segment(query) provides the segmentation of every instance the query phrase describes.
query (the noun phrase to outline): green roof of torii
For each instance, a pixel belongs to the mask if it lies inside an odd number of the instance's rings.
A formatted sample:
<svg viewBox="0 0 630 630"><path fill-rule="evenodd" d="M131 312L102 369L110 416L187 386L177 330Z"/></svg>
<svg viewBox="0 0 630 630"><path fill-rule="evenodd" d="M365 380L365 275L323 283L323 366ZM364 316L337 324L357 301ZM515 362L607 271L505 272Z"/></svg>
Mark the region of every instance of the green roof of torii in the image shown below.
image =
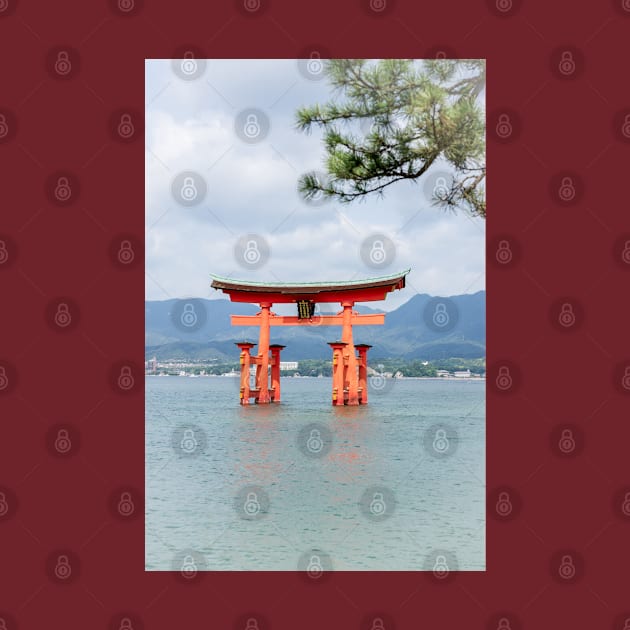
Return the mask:
<svg viewBox="0 0 630 630"><path fill-rule="evenodd" d="M356 289L389 286L393 288L403 288L405 276L409 273L410 269L389 275L357 280L339 281L299 282L294 283L278 282L265 282L233 279L213 274L210 274L212 279L212 288L230 291L245 291L287 293L315 293L348 289Z"/></svg>

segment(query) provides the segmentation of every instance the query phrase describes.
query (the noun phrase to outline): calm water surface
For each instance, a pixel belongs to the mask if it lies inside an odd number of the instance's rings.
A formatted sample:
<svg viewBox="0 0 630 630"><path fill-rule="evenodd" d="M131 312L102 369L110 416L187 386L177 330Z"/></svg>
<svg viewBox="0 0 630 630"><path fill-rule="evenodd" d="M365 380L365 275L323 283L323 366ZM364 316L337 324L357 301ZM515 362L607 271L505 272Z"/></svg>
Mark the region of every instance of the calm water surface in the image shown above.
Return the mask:
<svg viewBox="0 0 630 630"><path fill-rule="evenodd" d="M450 570L485 570L485 381L395 380L380 393L372 390L368 406L333 408L330 404L331 379L283 379L282 404L238 406L238 379L226 377L151 377L146 377L146 570L180 570L185 562L199 570L305 570L315 555L325 570L431 570L443 557ZM321 441L309 442L314 426Z"/></svg>

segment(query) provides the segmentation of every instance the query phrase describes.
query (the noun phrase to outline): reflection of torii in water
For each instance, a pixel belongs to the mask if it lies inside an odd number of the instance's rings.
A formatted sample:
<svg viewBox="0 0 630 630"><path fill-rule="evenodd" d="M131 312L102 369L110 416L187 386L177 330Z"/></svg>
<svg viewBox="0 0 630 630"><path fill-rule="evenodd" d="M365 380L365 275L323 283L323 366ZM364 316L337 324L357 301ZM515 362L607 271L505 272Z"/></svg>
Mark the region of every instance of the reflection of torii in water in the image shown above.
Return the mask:
<svg viewBox="0 0 630 630"><path fill-rule="evenodd" d="M233 302L258 303L262 311L252 316L231 315L231 324L235 326L259 326L260 330L257 355L251 355L251 348L256 344L247 342L237 343L241 351L240 356L241 371L240 402L244 405L250 404L250 397L257 403L280 402L280 353L285 346L276 344L270 345L270 326L313 325L315 319L318 325L342 325L342 339L329 343L333 351L333 382L332 405L355 405L367 403L367 352L371 345L353 343L352 325L383 325L385 314L360 314L352 310L355 302L376 301L384 300L389 292L404 288L409 269L399 273L375 278L342 282L270 283L243 281L212 275L212 288L226 292ZM270 311L273 303L297 303L298 316L278 316ZM340 302L343 310L336 315L314 315L316 303ZM257 365L255 388L250 388L249 379L250 365ZM269 382L268 370L271 365L271 386Z"/></svg>

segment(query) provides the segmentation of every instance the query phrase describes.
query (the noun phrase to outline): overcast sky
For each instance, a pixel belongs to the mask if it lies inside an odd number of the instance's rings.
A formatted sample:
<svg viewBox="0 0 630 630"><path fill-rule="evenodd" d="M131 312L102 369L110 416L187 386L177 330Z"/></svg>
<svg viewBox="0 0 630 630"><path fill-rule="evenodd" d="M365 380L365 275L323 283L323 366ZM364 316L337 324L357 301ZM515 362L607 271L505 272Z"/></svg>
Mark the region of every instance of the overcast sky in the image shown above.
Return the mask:
<svg viewBox="0 0 630 630"><path fill-rule="evenodd" d="M221 298L225 295L210 289L210 273L243 279L278 281L346 280L386 275L411 267L406 289L390 295L385 304L372 304L390 311L417 293L447 296L484 290L484 220L446 213L430 205L431 191L445 172L443 166L433 166L425 182L400 182L387 189L384 198L344 204L334 201L310 204L299 197L296 181L303 172L323 169L324 150L318 129L308 135L295 130L295 111L301 106L326 102L334 95L316 62L310 66L291 60L196 60L187 64L165 60L151 60L146 62L146 299L154 300L191 297Z"/></svg>

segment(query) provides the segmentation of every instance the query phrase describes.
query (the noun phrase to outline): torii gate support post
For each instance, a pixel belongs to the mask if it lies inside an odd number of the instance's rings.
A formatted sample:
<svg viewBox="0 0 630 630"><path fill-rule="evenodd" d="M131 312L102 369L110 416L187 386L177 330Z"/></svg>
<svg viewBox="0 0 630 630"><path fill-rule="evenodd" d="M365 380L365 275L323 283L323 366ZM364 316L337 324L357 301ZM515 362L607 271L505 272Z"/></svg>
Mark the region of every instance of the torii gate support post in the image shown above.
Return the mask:
<svg viewBox="0 0 630 630"><path fill-rule="evenodd" d="M247 342L235 343L241 351L240 354L240 365L241 369L240 378L240 405L249 405L250 391L250 380L251 348L256 345L253 343Z"/></svg>
<svg viewBox="0 0 630 630"><path fill-rule="evenodd" d="M346 358L347 366L346 374L348 395L347 402L348 405L359 405L358 392L358 386L357 359L355 349L353 342L352 327L352 308L354 305L354 301L345 301L341 303L343 310L342 341L347 344L344 351L344 357Z"/></svg>
<svg viewBox="0 0 630 630"><path fill-rule="evenodd" d="M271 361L271 377L272 399L273 402L281 402L280 370L280 356L281 350L285 348L286 346L279 344L271 344L270 349L272 354Z"/></svg>
<svg viewBox="0 0 630 630"><path fill-rule="evenodd" d="M345 402L344 399L344 380L345 364L343 353L347 344L341 340L336 342L329 342L329 346L333 349L332 370L332 406L343 406Z"/></svg>
<svg viewBox="0 0 630 630"><path fill-rule="evenodd" d="M368 404L367 371L367 352L372 346L368 344L358 344L354 347L359 351L359 383L358 381L360 395L359 398L360 404Z"/></svg>
<svg viewBox="0 0 630 630"><path fill-rule="evenodd" d="M272 303L268 302L261 302L260 325L258 352L259 362L257 368L257 381L256 385L259 393L256 402L265 404L270 402L270 398L268 380L269 355L270 327L269 319Z"/></svg>

